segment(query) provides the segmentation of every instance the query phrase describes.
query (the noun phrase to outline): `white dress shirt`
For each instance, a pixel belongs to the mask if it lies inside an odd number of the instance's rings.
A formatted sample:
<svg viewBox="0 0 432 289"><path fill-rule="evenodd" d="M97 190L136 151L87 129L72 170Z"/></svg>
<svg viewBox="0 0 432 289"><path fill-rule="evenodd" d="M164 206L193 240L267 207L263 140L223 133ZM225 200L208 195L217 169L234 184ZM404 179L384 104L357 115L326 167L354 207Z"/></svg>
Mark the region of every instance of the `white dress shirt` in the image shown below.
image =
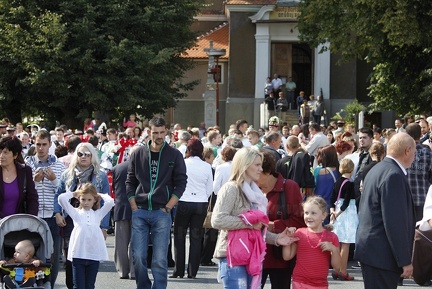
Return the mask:
<svg viewBox="0 0 432 289"><path fill-rule="evenodd" d="M316 156L319 148L329 145L330 143L327 137L321 132L319 132L315 134L311 140L306 146L307 152L312 156Z"/></svg>

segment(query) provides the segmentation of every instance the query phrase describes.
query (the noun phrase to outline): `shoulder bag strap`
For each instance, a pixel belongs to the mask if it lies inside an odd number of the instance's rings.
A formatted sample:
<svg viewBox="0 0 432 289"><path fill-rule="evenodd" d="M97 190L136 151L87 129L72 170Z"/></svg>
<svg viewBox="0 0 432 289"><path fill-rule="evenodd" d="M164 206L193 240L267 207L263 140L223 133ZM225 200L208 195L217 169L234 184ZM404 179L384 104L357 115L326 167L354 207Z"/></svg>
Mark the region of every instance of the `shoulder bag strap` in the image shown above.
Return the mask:
<svg viewBox="0 0 432 289"><path fill-rule="evenodd" d="M27 194L26 190L27 184L26 169L25 171L26 166L24 163L24 175L23 192L23 205L24 213L27 213Z"/></svg>
<svg viewBox="0 0 432 289"><path fill-rule="evenodd" d="M346 183L350 180L346 179L342 182L342 183L339 190L338 195L336 202L337 203L339 201L341 193L342 188L344 185Z"/></svg>
<svg viewBox="0 0 432 289"><path fill-rule="evenodd" d="M292 165L294 158L298 152L297 150L293 155L292 155L290 160L286 171L286 175L283 177L286 179L288 179L288 175L292 166Z"/></svg>
<svg viewBox="0 0 432 289"><path fill-rule="evenodd" d="M212 206L213 192L212 192L209 199L208 204L207 212L212 212L213 210Z"/></svg>
<svg viewBox="0 0 432 289"><path fill-rule="evenodd" d="M285 189L285 184L286 180L285 179L283 185L283 189L280 193L279 198L279 210L278 215L282 217L283 220L288 219L288 212L286 204Z"/></svg>
<svg viewBox="0 0 432 289"><path fill-rule="evenodd" d="M337 181L335 176L331 169L328 167L326 167L326 171L327 169L333 178L335 184L336 180Z"/></svg>

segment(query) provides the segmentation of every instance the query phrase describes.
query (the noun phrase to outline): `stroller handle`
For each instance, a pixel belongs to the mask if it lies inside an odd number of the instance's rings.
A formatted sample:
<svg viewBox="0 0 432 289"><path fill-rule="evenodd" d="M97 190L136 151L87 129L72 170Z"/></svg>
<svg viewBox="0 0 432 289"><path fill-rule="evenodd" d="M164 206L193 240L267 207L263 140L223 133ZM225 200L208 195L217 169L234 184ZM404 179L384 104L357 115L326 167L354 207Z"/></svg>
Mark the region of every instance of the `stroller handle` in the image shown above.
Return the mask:
<svg viewBox="0 0 432 289"><path fill-rule="evenodd" d="M14 264L6 264L0 265L0 268L10 268L12 269L18 267L35 267L36 269L36 266L31 263L16 263ZM51 266L51 264L49 263L41 263L37 268L41 267L46 268L48 267L49 269Z"/></svg>

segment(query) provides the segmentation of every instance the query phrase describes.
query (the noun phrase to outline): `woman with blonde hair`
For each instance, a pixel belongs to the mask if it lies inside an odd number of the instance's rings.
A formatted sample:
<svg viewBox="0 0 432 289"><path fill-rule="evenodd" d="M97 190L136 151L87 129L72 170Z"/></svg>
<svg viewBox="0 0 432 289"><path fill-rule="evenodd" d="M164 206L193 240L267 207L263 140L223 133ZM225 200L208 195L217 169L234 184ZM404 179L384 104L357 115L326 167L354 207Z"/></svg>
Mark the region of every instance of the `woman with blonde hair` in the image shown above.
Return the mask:
<svg viewBox="0 0 432 289"><path fill-rule="evenodd" d="M287 235L285 231L279 234L264 231L265 225L262 221L247 225L238 216L250 210L257 210L266 215L267 202L266 198L256 183L259 179L262 172L263 155L255 149L249 148L242 148L235 154L232 165L232 172L229 181L220 189L211 220L213 228L220 230L216 247L214 257L219 260L219 274L225 288L231 289L250 288L253 277L247 270L247 265L242 265L230 266L226 256L229 250L228 237L229 232L244 229L262 231L262 234L266 234L265 242L276 246L283 245L287 245L292 242L292 238Z"/></svg>
<svg viewBox="0 0 432 289"><path fill-rule="evenodd" d="M69 166L63 173L61 177L54 201L54 212L56 216L56 224L63 229L64 249L67 256L69 245L69 240L73 227L73 222L70 216L64 213L58 202L59 195L68 192L74 192L79 189L86 183L92 183L96 189L98 193L107 194L111 193L106 173L101 170L99 157L97 152L91 143L79 143L71 159L71 162ZM66 283L68 288L72 288L72 265L70 261L66 261ZM106 214L101 223L100 227L105 238L107 237L107 231L109 228L109 218L110 214ZM76 199L71 199L71 204L77 208L80 202Z"/></svg>

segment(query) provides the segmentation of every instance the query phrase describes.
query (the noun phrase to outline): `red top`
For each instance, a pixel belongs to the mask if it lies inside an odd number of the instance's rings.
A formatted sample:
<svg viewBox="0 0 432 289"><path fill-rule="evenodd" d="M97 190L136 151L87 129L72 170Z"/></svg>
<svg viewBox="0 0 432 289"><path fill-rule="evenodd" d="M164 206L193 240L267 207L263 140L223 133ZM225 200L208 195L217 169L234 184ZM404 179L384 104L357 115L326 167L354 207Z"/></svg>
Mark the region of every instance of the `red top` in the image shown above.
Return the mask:
<svg viewBox="0 0 432 289"><path fill-rule="evenodd" d="M280 233L287 227L297 227L295 228L305 227L303 216L302 197L300 193L300 189L297 183L291 180L285 180L280 173L274 187L266 196L268 200L267 213L269 220L274 222L274 233ZM288 267L288 262L283 260L279 250L274 253L274 245L267 244L267 251L262 268L284 268ZM284 191L288 218L284 220L282 215L277 213L280 211L279 204L280 192Z"/></svg>
<svg viewBox="0 0 432 289"><path fill-rule="evenodd" d="M297 242L297 254L296 265L293 272L293 281L319 287L325 287L329 285L327 279L329 268L329 262L332 254L328 251L323 252L318 243L323 242L331 242L334 246L339 247L339 242L336 234L325 229L320 233L315 233L308 230L308 228L300 228L295 232L295 237L300 238Z"/></svg>

